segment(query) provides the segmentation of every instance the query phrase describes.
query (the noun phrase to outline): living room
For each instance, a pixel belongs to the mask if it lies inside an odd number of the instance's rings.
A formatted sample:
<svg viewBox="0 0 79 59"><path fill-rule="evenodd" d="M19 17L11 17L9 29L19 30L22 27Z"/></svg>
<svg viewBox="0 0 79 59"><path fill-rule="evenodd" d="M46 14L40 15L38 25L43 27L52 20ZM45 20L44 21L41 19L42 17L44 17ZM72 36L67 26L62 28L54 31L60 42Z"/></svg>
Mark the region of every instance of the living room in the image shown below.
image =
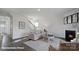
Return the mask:
<svg viewBox="0 0 79 59"><path fill-rule="evenodd" d="M65 43L69 43L70 44L68 45L69 46L73 45L71 44L70 43L73 42L76 43L78 43L78 39L76 40L75 40L77 36L77 34L79 31L79 21L78 23L79 18L78 13L79 13L79 9L77 8L1 8L0 11L1 18L0 21L2 22L0 22L2 30L0 30L0 33L3 33L1 34L3 38L2 40L1 38L1 43L3 44L1 44L3 49L6 49L6 46L9 50L8 46L9 45L11 45L13 42L14 46L10 46L11 47L13 47L13 49L9 49L12 50L14 49L15 44L16 45L22 45L17 42L28 41L26 42L21 46L23 46L25 44L34 49L31 50L40 51L48 51L50 48L50 50L54 50L58 51L58 50L60 47L60 45L59 45L61 41L65 42L66 41L67 41L69 42L67 42ZM71 33L76 32L74 33L75 37L71 39L71 42L65 39L66 37L66 30L71 30L68 32L73 31L73 32ZM49 42L48 41L50 40L47 40L51 38L53 39L52 46L51 48L50 43L46 43L38 40L39 38L43 38L41 40ZM72 18L75 17L73 16L74 14L78 16L74 16L76 17L74 18L78 17L77 18L74 22L72 22ZM78 50L76 49L70 49L70 47L66 50ZM30 50L29 48L26 48L25 51ZM73 34L71 35L69 36L71 37L73 36ZM7 21L4 20L6 19ZM66 21L65 19L66 17ZM5 23L6 21L7 23ZM4 25L6 24L6 26ZM71 34L70 32L69 34ZM7 33L8 35L6 35ZM38 46L39 44L39 48ZM63 50L62 48L61 50ZM8 37L9 36L9 39ZM41 45L42 44L44 45Z"/></svg>

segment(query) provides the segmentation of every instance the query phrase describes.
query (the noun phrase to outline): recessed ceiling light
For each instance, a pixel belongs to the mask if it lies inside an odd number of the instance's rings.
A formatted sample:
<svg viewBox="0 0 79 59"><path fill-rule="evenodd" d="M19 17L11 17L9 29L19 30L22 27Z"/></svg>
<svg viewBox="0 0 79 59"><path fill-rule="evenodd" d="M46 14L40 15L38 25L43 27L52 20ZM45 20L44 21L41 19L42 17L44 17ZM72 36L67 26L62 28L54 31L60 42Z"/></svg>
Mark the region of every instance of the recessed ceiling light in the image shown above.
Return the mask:
<svg viewBox="0 0 79 59"><path fill-rule="evenodd" d="M40 11L40 9L37 9L37 11Z"/></svg>

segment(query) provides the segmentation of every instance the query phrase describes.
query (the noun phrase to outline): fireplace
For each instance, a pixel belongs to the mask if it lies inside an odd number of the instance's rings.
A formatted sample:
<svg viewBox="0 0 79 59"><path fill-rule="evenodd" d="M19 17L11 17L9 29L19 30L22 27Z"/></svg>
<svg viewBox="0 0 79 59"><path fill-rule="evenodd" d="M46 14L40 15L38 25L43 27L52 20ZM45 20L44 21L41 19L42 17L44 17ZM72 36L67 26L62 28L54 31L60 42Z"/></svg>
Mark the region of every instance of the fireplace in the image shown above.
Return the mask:
<svg viewBox="0 0 79 59"><path fill-rule="evenodd" d="M75 37L76 39L76 31L70 30L65 30L65 39L67 42L71 42L71 39L72 41Z"/></svg>

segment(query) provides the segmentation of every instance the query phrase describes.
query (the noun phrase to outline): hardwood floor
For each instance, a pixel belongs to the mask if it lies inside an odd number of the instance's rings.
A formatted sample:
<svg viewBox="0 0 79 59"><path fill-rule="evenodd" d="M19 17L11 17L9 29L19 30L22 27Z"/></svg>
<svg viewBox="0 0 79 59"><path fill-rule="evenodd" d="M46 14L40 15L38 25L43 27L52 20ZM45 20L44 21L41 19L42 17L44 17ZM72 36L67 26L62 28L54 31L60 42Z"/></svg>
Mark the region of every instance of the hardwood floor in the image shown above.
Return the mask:
<svg viewBox="0 0 79 59"><path fill-rule="evenodd" d="M35 50L28 46L22 43L28 41L26 40L22 40L22 41L15 43L10 44L9 46L10 48L13 47L17 49L3 49L0 51L35 51ZM23 49L18 49L21 48Z"/></svg>
<svg viewBox="0 0 79 59"><path fill-rule="evenodd" d="M1 49L1 51L37 51L35 50L34 49L30 47L23 43L29 41L25 39L24 39L20 41L15 43L12 43L8 46L10 47L14 47L15 48L16 47L17 49ZM57 51L52 47L51 46L49 51ZM49 41L45 40L39 39L46 42L47 42ZM21 48L23 49L19 49L17 47Z"/></svg>

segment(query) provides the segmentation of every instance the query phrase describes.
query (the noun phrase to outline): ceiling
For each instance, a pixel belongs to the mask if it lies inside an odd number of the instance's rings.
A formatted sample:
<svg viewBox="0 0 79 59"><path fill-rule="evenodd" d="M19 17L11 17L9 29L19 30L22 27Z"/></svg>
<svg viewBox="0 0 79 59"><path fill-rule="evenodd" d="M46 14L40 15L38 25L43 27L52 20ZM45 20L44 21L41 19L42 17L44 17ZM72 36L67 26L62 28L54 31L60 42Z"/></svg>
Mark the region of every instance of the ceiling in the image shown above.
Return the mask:
<svg viewBox="0 0 79 59"><path fill-rule="evenodd" d="M5 10L10 13L13 13L21 15L51 15L55 16L63 14L65 12L70 11L76 8L2 8L2 10ZM40 11L37 10L40 9Z"/></svg>

